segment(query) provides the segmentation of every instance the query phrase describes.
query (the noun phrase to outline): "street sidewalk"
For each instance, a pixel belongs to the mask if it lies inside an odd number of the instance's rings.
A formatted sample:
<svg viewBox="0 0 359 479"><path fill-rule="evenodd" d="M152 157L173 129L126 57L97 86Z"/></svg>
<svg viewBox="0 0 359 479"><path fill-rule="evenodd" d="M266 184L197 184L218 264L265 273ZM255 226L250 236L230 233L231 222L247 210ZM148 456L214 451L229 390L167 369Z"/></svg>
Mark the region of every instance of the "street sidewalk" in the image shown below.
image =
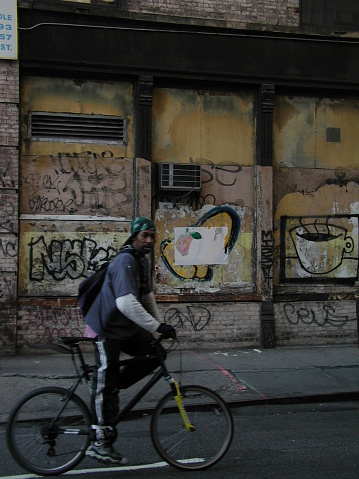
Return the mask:
<svg viewBox="0 0 359 479"><path fill-rule="evenodd" d="M359 395L359 350L357 345L343 345L339 346L282 347L272 349L253 348L249 349L234 348L230 349L206 350L197 349L181 351L177 349L170 353L166 362L171 372L184 384L200 384L216 391L230 404L251 405L262 403L307 402L357 399ZM0 357L0 422L6 422L9 412L18 399L28 392L38 387L54 385L67 387L71 384L74 372L70 356L50 351L50 354L19 355L8 357ZM145 396L137 407L146 410L151 409L169 388L164 380L159 383ZM121 403L125 403L140 386L142 382L130 389L121 392ZM88 387L84 385L78 389L78 394L88 401L89 396ZM92 354L85 354L86 360L92 364Z"/></svg>

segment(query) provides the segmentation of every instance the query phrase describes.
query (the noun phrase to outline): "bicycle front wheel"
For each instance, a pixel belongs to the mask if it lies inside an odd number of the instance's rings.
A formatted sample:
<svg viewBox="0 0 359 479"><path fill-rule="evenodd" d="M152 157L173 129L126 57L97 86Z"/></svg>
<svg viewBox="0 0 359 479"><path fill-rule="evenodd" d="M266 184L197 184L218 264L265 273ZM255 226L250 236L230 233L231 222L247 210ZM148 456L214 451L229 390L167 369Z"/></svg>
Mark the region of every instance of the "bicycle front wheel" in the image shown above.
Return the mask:
<svg viewBox="0 0 359 479"><path fill-rule="evenodd" d="M31 392L22 398L13 409L9 416L6 433L8 449L17 463L29 471L41 475L55 475L63 473L71 469L81 461L90 442L89 431L91 420L89 411L83 400L66 389L58 387L44 387Z"/></svg>
<svg viewBox="0 0 359 479"><path fill-rule="evenodd" d="M233 420L227 405L218 394L205 387L191 385L181 387L182 401L185 412L185 420L182 416L175 400L173 393L168 393L159 403L152 417L151 426L151 435L154 446L161 457L174 467L184 470L203 470L217 463L225 454L230 446L233 435ZM185 425L191 424L192 428Z"/></svg>

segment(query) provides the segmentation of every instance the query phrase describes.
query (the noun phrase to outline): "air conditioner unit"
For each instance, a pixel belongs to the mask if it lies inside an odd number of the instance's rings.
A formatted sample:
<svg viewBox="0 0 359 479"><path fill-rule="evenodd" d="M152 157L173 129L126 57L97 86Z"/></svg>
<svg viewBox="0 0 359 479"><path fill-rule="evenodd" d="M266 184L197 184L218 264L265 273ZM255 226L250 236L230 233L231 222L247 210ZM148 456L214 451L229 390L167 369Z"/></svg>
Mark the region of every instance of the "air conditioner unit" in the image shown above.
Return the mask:
<svg viewBox="0 0 359 479"><path fill-rule="evenodd" d="M159 188L163 190L182 191L201 191L201 165L183 164L161 163L159 171Z"/></svg>

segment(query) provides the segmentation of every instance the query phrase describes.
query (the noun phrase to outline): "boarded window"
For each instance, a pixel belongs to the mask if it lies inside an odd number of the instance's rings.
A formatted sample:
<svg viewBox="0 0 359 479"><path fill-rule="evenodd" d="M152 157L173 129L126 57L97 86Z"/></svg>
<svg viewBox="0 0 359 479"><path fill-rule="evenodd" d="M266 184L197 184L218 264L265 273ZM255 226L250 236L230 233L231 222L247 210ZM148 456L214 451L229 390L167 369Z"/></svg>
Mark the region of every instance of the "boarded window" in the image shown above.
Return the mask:
<svg viewBox="0 0 359 479"><path fill-rule="evenodd" d="M355 0L301 0L301 25L329 27L333 29L355 30L359 30L359 2Z"/></svg>

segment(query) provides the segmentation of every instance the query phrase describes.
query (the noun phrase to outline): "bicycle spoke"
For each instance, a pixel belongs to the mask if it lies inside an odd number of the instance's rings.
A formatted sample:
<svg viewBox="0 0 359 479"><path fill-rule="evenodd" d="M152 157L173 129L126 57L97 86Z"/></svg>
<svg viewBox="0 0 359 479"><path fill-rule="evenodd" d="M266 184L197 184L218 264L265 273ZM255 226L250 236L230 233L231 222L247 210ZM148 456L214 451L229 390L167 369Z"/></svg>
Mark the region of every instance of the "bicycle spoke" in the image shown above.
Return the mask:
<svg viewBox="0 0 359 479"><path fill-rule="evenodd" d="M182 406L191 425L195 426L193 430L188 430L177 406L174 407L174 401L173 392L166 395L160 402L152 418L151 429L152 440L159 454L170 464L180 469L197 470L204 469L214 464L222 458L228 449L233 435L233 423L231 415L226 405L218 395L206 388L199 386L183 386L182 391Z"/></svg>
<svg viewBox="0 0 359 479"><path fill-rule="evenodd" d="M69 391L62 388L49 387L39 389L25 396L15 408L10 417L7 429L7 441L9 449L16 461L26 469L37 474L48 475L62 473L74 467L83 457L89 442L88 431L91 423L88 408L81 399L74 395L66 402Z"/></svg>

